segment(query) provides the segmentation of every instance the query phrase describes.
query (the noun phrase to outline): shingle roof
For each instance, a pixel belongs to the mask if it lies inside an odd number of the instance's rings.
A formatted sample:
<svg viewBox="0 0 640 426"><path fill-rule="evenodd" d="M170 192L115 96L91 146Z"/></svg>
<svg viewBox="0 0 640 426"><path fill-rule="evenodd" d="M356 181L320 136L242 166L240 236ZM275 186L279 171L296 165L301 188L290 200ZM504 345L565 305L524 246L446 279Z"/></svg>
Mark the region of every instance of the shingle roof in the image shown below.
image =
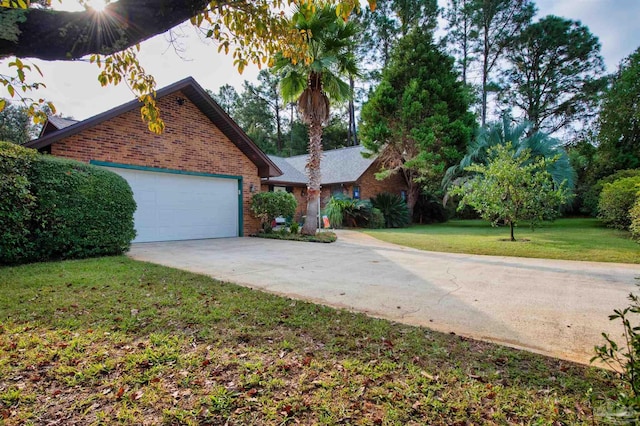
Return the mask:
<svg viewBox="0 0 640 426"><path fill-rule="evenodd" d="M158 99L180 90L192 102L257 166L260 177L279 176L282 172L269 158L246 134L211 97L193 78L189 77L156 91L156 95ZM55 131L44 134L38 139L28 142L25 146L38 149L48 146L64 138L78 133L83 130L90 128L100 123L136 108L140 108L142 104L136 99L83 121L77 122Z"/></svg>
<svg viewBox="0 0 640 426"><path fill-rule="evenodd" d="M360 177L371 165L375 160L375 156L368 158L362 157L362 152L367 152L363 146L355 146L326 151L324 151L321 162L321 177L323 185L342 183L349 183L357 181ZM269 156L278 166L283 171L283 175L267 180L272 183L306 184L308 181L305 168L307 162L308 154L285 158L273 156Z"/></svg>
<svg viewBox="0 0 640 426"><path fill-rule="evenodd" d="M58 129L62 129L77 123L80 122L77 120L66 118L59 117L54 115L48 117L48 122L52 124Z"/></svg>

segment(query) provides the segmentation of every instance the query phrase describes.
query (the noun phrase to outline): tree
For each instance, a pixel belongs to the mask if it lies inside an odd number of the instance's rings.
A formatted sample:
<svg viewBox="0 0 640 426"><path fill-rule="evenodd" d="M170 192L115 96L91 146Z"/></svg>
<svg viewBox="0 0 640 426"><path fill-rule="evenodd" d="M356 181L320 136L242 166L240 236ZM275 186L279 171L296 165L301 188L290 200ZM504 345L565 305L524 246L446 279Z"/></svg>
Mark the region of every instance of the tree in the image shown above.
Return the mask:
<svg viewBox="0 0 640 426"><path fill-rule="evenodd" d="M568 155L560 141L542 132L530 132L531 124L524 122L512 126L512 118L506 113L500 122L494 123L481 129L467 149L467 153L458 164L449 168L442 181L442 186L445 190L452 185L456 178L460 177L467 168L473 164L480 164L485 165L489 163L491 150L498 146L510 144L514 156L519 157L524 151L529 152L529 157L533 162L542 159L550 160L556 157L556 161L546 161L547 169L557 187L564 185L569 190L573 190L575 183L575 174Z"/></svg>
<svg viewBox="0 0 640 426"><path fill-rule="evenodd" d="M275 69L281 74L281 90L285 101L297 100L298 108L303 121L309 128L309 158L306 166L309 177L307 192L307 211L306 220L301 232L311 236L316 233L321 177L320 165L322 152L322 132L330 117L330 100L338 101L348 99L351 94L349 85L340 78L345 75L354 75L358 73L351 43L356 32L356 26L352 23L336 18L336 7L328 5L320 7L311 2L298 5L292 18L292 23L296 29L305 35L308 61L300 62L281 56L276 61Z"/></svg>
<svg viewBox="0 0 640 426"><path fill-rule="evenodd" d="M234 118L240 97L235 88L228 84L226 84L220 87L217 94L212 92L208 90L207 91L222 108L226 113Z"/></svg>
<svg viewBox="0 0 640 426"><path fill-rule="evenodd" d="M362 63L377 70L386 68L391 57L391 53L399 41L411 31L417 28L430 32L436 28L437 24L438 9L437 0L388 0L376 5L375 11L367 8L358 22L361 27L358 46L358 56Z"/></svg>
<svg viewBox="0 0 640 426"><path fill-rule="evenodd" d="M270 154L277 154L278 150L276 142L275 123L274 117L267 101L262 97L256 94L258 90L252 82L245 81L243 85L243 91L239 97L237 106L234 113L233 118L254 142L264 151Z"/></svg>
<svg viewBox="0 0 640 426"><path fill-rule="evenodd" d="M523 111L526 120L532 124L531 131L543 130L547 133L552 134L576 121L586 122L593 115L601 93L605 86L605 81L601 76L604 71L604 64L599 52L600 46L597 37L592 34L587 27L577 22L555 16L547 16L525 28L522 32L507 49L506 57L511 66L505 71L506 84L499 96L507 106L514 106Z"/></svg>
<svg viewBox="0 0 640 426"><path fill-rule="evenodd" d="M449 194L460 197L459 211L468 205L474 208L484 220L490 220L494 226L501 220L510 226L510 240L515 242L514 227L519 221L528 220L533 228L541 221L554 219L559 213L559 207L568 200L568 191L564 185L557 187L548 171L549 163L557 160L557 158L547 159L543 158L533 159L529 151L525 150L517 154L513 146L509 143L490 148L488 152L489 160L487 164L473 164L465 169L475 174L473 178L451 189Z"/></svg>
<svg viewBox="0 0 640 426"><path fill-rule="evenodd" d="M472 15L473 0L449 0L448 6L445 11L444 16L447 22L445 44L450 46L450 50L452 54L457 55L459 67L463 83L467 85L467 75L470 64L474 61L472 48L474 39L478 37L477 29L473 26Z"/></svg>
<svg viewBox="0 0 640 426"><path fill-rule="evenodd" d="M453 70L453 58L442 53L434 44L431 35L426 31L414 30L401 40L393 53L389 66L383 73L381 82L371 95L362 110L361 136L364 146L370 151L377 154L384 170L376 177L383 178L394 173L401 173L408 185L407 204L411 214L423 188L436 189L447 167L459 161L469 141L475 127L475 117L469 111L469 98L465 86L457 80L457 75Z"/></svg>
<svg viewBox="0 0 640 426"><path fill-rule="evenodd" d="M15 143L21 145L27 142L37 135L38 128L32 121L27 108L23 106L8 103L6 107L0 111L0 141L6 141Z"/></svg>
<svg viewBox="0 0 640 426"><path fill-rule="evenodd" d="M136 54L138 43L172 28L188 20L201 29L206 37L215 40L219 50L227 53L233 48L234 62L240 72L251 62L258 64L268 63L276 52L295 61L305 61L306 56L304 35L290 26L287 17L280 12L287 3L283 0L241 0L237 1L183 0L121 0L110 2L102 13L88 7L84 12L64 12L43 8L28 8L29 0L6 0L0 4L0 20L2 27L0 34L0 58L9 58L8 66L15 71L15 75L0 75L0 83L6 87L11 96L40 87L42 83L29 81L28 72L36 68L19 58L37 58L47 60L73 60L87 56L102 69L98 79L102 85L126 82L144 104L141 114L151 130L161 132L164 127L153 97L156 81L139 65ZM335 12L345 20L359 4L356 0L339 0ZM31 108L40 105L40 101L32 101Z"/></svg>
<svg viewBox="0 0 640 426"><path fill-rule="evenodd" d="M270 110L272 118L276 128L275 143L276 149L279 154L284 150L284 144L282 130L282 114L284 107L282 98L279 91L279 80L277 76L268 70L261 70L258 76L259 85L255 86L251 85L247 86L251 95L260 99Z"/></svg>
<svg viewBox="0 0 640 426"><path fill-rule="evenodd" d="M604 95L602 108L599 119L599 130L598 139L600 143L597 150L597 160L598 177L603 177L618 170L640 168L640 48L639 48L623 61L618 70L612 77L610 87Z"/></svg>
<svg viewBox="0 0 640 426"><path fill-rule="evenodd" d="M480 63L481 121L482 126L486 125L487 115L488 94L495 86L491 81L491 77L496 66L503 57L506 50L513 40L531 20L535 12L535 8L531 0L472 0L461 12L470 14L472 26L477 37L472 37L472 51L478 54L477 59ZM468 17L457 19L458 26L468 22Z"/></svg>

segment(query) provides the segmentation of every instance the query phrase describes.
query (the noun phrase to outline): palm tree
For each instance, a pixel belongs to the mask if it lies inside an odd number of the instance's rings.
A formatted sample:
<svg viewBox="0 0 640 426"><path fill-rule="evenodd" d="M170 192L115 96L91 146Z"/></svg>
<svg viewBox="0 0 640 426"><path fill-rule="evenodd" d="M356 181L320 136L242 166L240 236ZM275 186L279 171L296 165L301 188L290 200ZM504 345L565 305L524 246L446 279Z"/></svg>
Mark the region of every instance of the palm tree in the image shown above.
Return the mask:
<svg viewBox="0 0 640 426"><path fill-rule="evenodd" d="M501 122L493 123L479 130L478 134L468 147L467 153L460 163L449 168L446 172L442 182L443 189L448 189L464 172L471 164L488 164L488 150L495 146L511 143L513 157L518 157L527 149L530 153L531 162L544 157L548 159L558 156L558 160L550 163L548 171L552 177L556 187L560 187L563 182L570 191L574 190L575 180L575 173L570 163L569 156L559 140L551 137L546 133L539 131L531 132L531 124L527 122L520 123L512 126L512 119L510 115L504 114Z"/></svg>
<svg viewBox="0 0 640 426"><path fill-rule="evenodd" d="M303 122L309 126L309 157L306 167L309 179L307 190L307 218L301 232L311 236L316 233L321 178L320 165L322 153L322 139L323 127L328 123L330 115L330 101L342 101L348 99L352 94L349 84L342 80L342 76L357 75L358 71L352 47L354 37L357 31L354 23L344 21L337 16L335 6L326 5L321 7L312 2L301 2L296 8L291 23L305 38L305 61L295 61L280 55L276 58L274 68L281 76L281 91L285 102L297 100L298 108Z"/></svg>

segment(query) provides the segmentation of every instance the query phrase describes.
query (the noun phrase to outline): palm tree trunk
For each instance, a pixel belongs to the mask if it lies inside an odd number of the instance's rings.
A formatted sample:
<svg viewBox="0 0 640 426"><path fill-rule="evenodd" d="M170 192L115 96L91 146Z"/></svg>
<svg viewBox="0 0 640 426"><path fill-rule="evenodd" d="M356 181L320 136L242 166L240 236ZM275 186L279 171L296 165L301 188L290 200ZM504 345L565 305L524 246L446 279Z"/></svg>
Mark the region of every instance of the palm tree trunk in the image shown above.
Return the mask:
<svg viewBox="0 0 640 426"><path fill-rule="evenodd" d="M317 228L318 207L321 188L321 172L320 167L322 152L322 123L315 121L309 124L309 158L306 167L309 178L309 182L307 188L307 208L306 219L303 227L301 233L307 235L315 235Z"/></svg>

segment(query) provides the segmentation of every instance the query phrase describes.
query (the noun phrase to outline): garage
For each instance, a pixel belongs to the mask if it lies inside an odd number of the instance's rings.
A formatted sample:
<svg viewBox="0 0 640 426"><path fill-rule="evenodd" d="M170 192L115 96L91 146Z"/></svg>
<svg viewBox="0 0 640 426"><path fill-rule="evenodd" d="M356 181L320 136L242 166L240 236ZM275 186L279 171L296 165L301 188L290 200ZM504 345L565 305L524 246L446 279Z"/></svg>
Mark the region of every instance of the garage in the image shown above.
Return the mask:
<svg viewBox="0 0 640 426"><path fill-rule="evenodd" d="M146 242L235 237L252 234L260 229L260 222L251 212L252 196L260 190L262 179L283 175L282 171L242 130L195 80L189 77L156 91L156 102L166 126L162 133L152 133L140 115L141 103L136 99L81 121L50 116L39 137L25 145L47 154L89 163L106 168L124 177L132 187L137 207L134 219L137 236L134 242Z"/></svg>
<svg viewBox="0 0 640 426"><path fill-rule="evenodd" d="M137 234L134 243L145 242L234 237L240 236L239 189L240 177L209 175L167 170L140 169L124 165L120 167L105 166L105 163L92 162L118 174L127 180L132 189L137 206L134 216L134 223Z"/></svg>

